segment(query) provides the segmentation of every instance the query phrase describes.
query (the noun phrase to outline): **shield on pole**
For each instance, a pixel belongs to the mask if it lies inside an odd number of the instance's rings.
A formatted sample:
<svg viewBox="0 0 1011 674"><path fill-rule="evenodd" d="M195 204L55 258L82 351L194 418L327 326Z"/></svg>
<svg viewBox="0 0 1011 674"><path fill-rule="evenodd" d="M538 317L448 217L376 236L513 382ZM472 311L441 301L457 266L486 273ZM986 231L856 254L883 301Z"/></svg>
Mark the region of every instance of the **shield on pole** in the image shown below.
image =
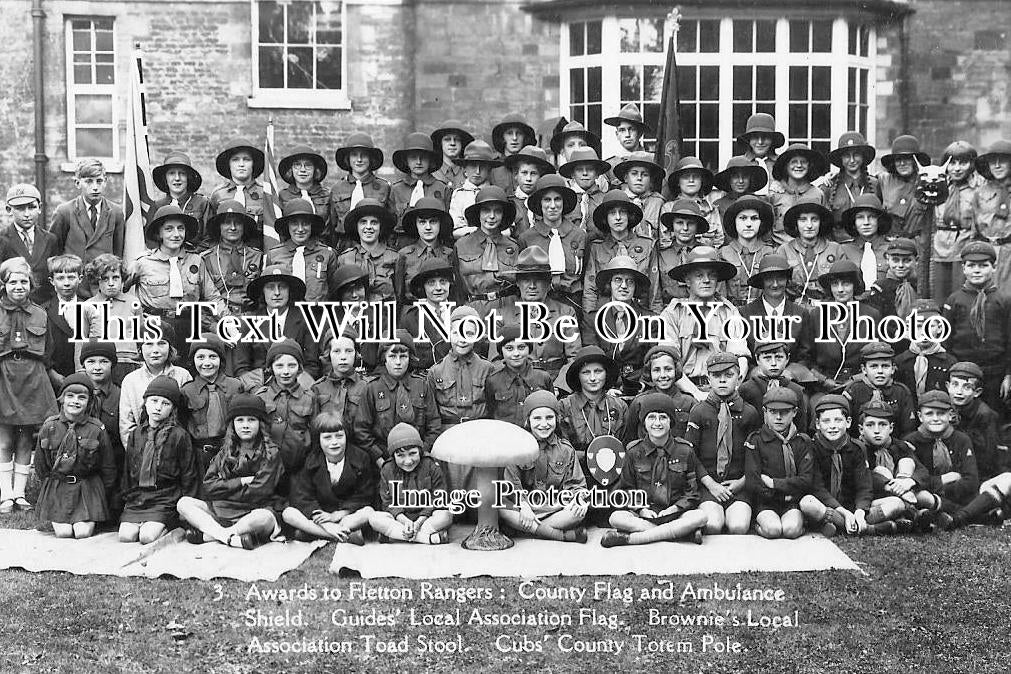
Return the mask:
<svg viewBox="0 0 1011 674"><path fill-rule="evenodd" d="M603 487L611 487L616 483L620 474L625 460L626 452L624 445L617 437L610 435L602 435L595 438L588 447L586 453L587 467L593 479Z"/></svg>

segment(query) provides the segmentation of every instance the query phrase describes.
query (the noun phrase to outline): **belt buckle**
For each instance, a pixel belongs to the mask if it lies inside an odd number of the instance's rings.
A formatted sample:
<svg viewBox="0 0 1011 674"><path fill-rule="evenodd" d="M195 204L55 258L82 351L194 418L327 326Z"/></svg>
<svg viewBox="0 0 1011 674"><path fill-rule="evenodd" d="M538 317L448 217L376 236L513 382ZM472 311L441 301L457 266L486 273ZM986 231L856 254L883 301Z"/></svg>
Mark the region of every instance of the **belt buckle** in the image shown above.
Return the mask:
<svg viewBox="0 0 1011 674"><path fill-rule="evenodd" d="M79 481L76 475L69 475L65 476L64 481L68 484L75 484Z"/></svg>
<svg viewBox="0 0 1011 674"><path fill-rule="evenodd" d="M489 292L491 293L487 293L486 299L490 301L496 300L498 297L498 293L496 292Z"/></svg>
<svg viewBox="0 0 1011 674"><path fill-rule="evenodd" d="M462 423L466 422L472 419L471 417L467 416L462 416L459 418L459 422Z"/></svg>

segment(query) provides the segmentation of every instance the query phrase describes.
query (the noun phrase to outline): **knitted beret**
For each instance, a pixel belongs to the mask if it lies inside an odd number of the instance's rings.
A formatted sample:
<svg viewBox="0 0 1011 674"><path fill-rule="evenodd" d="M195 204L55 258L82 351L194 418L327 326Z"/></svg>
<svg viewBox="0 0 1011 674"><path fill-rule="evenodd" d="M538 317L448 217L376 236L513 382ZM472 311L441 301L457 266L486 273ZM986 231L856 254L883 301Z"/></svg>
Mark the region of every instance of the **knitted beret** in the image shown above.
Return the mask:
<svg viewBox="0 0 1011 674"><path fill-rule="evenodd" d="M388 436L387 447L390 454L399 449L410 447L417 447L421 448L423 444L421 436L416 428L404 422L400 422L390 430Z"/></svg>
<svg viewBox="0 0 1011 674"><path fill-rule="evenodd" d="M64 378L60 386L60 392L61 394L68 388L75 385L83 387L88 390L89 395L94 395L94 384L85 372L76 372Z"/></svg>
<svg viewBox="0 0 1011 674"><path fill-rule="evenodd" d="M301 346L294 340L286 338L280 341L272 343L267 352L266 357L266 367L271 367L275 359L283 355L289 355L295 358L300 366L304 365L304 359Z"/></svg>
<svg viewBox="0 0 1011 674"><path fill-rule="evenodd" d="M267 413L264 401L255 395L242 393L235 395L231 400L228 407L227 416L227 423L231 423L236 418L242 416L249 416L257 418L263 423L268 423Z"/></svg>
<svg viewBox="0 0 1011 674"><path fill-rule="evenodd" d="M110 342L94 341L89 341L82 345L79 361L81 365L90 357L100 356L110 360L113 365L118 364L118 359L116 349L114 344Z"/></svg>
<svg viewBox="0 0 1011 674"><path fill-rule="evenodd" d="M145 399L152 396L159 396L168 399L173 405L178 407L181 401L181 393L180 388L175 379L165 375L161 375L154 378L148 385L144 394Z"/></svg>
<svg viewBox="0 0 1011 674"><path fill-rule="evenodd" d="M524 400L522 405L525 415L528 416L532 410L542 407L546 407L558 413L560 409L560 403L554 394L545 390L538 390L530 393Z"/></svg>

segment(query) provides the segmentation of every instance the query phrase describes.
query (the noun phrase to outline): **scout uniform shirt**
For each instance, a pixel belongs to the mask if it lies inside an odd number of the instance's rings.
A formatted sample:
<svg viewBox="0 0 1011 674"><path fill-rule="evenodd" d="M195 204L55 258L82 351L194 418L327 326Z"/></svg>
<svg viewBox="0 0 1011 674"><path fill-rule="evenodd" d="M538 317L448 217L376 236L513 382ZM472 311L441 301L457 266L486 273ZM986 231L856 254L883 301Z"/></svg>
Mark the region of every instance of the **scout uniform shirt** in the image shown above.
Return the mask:
<svg viewBox="0 0 1011 674"><path fill-rule="evenodd" d="M421 298L415 298L410 289L411 281L417 274L422 264L429 260L449 260L453 250L437 239L434 246L430 246L419 240L399 250L395 277L398 283L396 290L396 296L402 307L406 306Z"/></svg>
<svg viewBox="0 0 1011 674"><path fill-rule="evenodd" d="M805 431L809 428L811 420L807 395L803 387L784 376L772 377L761 373L757 367L749 374L748 379L742 382L738 390L742 398L756 410L762 410L764 396L770 387L782 386L793 390L799 402L794 422L798 429ZM759 425L763 422L760 418Z"/></svg>
<svg viewBox="0 0 1011 674"><path fill-rule="evenodd" d="M204 377L199 376L183 385L181 389L188 411L188 417L186 421L186 429L195 440L222 438L225 434L227 427L227 412L231 399L242 391L242 386L238 379L226 376L220 371L213 381L207 381Z"/></svg>
<svg viewBox="0 0 1011 674"><path fill-rule="evenodd" d="M448 355L451 349L451 343L443 339L430 320L426 318L426 335L428 341L420 341L420 309L412 303L404 309L398 325L414 337L414 355L412 359L412 368L414 372L423 373ZM420 300L427 306L431 308L436 316L443 316L448 321L449 312L445 310L445 304L441 307L427 300ZM474 347L481 347L479 343Z"/></svg>
<svg viewBox="0 0 1011 674"><path fill-rule="evenodd" d="M423 454L420 461L412 471L404 472L393 459L387 460L380 469L379 492L382 509L395 517L403 515L414 521L423 516L430 517L436 509L432 507L410 508L394 506L391 484L399 481L401 491L432 494L449 491L439 462L429 456ZM427 501L421 499L422 504Z"/></svg>
<svg viewBox="0 0 1011 674"><path fill-rule="evenodd" d="M572 445L554 433L545 440L538 440L539 450L537 457L531 463L523 465L509 465L505 467L503 479L509 481L516 490L547 492L551 487L560 492L572 493L586 488L586 480L582 469L577 461ZM556 512L561 509L561 505L531 507L534 513L539 516Z"/></svg>
<svg viewBox="0 0 1011 674"><path fill-rule="evenodd" d="M606 354L614 359L619 370L619 381L615 385L620 387L624 395L634 395L641 390L643 360L646 353L654 344L643 325L637 326L627 323L623 326L617 325L620 312L610 310L601 320L604 329L599 334L596 328L597 310L584 316L582 335L584 345L596 345ZM642 319L657 315L652 311L642 307L635 301L626 304ZM622 335L627 332L634 332L628 338L618 343L611 343L604 339L604 334Z"/></svg>
<svg viewBox="0 0 1011 674"><path fill-rule="evenodd" d="M314 397L315 405L313 412L313 417L325 412L336 414L342 419L346 428L350 429L356 412L365 389L365 382L355 371L346 377L337 377L332 373L315 381L311 388Z"/></svg>
<svg viewBox="0 0 1011 674"><path fill-rule="evenodd" d="M757 410L736 393L726 400L721 399L714 393L710 393L707 399L695 405L689 414L685 439L694 446L699 463L699 479L708 475L718 482L729 480L736 480L744 476L745 468L745 442L750 434L761 427L762 419ZM719 419L720 409L723 402L729 406L731 441L727 447L728 452L724 458L720 456ZM702 494L708 494L708 488Z"/></svg>
<svg viewBox="0 0 1011 674"><path fill-rule="evenodd" d="M529 209L528 195L520 188L516 187L514 191L508 197L514 206L516 211L516 215L513 223L510 229L512 237L518 239L525 232L529 229L537 216Z"/></svg>
<svg viewBox="0 0 1011 674"><path fill-rule="evenodd" d="M485 402L489 418L510 422L522 428L525 424L525 419L522 403L531 392L538 390L552 391L553 380L549 374L526 363L517 371L501 362L493 364L493 371L488 375L485 385Z"/></svg>
<svg viewBox="0 0 1011 674"><path fill-rule="evenodd" d="M557 376L562 366L573 358L582 346L579 331L578 321L574 321L575 327L567 332L575 334L575 340L568 342L562 342L553 334L543 341L532 342L531 357L531 364L548 372L553 378ZM522 301L516 296L510 296L497 301L492 304L501 320L500 327L511 326L520 327L522 314L517 302ZM575 318L574 308L550 296L542 301L549 313L542 319L550 326L554 326L563 315ZM541 337L540 328L535 326L531 320L531 337ZM531 319L538 315L536 308L528 308L527 312Z"/></svg>
<svg viewBox="0 0 1011 674"><path fill-rule="evenodd" d="M981 480L987 480L1010 469L1007 442L1001 442L998 433L1000 420L999 415L985 403L977 398L964 407L953 407L957 414L956 429L966 434L970 439L979 474Z"/></svg>
<svg viewBox="0 0 1011 674"><path fill-rule="evenodd" d="M577 199L575 209L566 216L584 232L595 232L596 228L593 222L593 214L598 205L603 202L604 193L596 181L587 191L577 185L575 180L569 179L568 183L570 188L575 192Z"/></svg>
<svg viewBox="0 0 1011 674"><path fill-rule="evenodd" d="M818 282L820 275L827 273L834 262L842 258L845 254L840 244L827 238L827 236L819 236L812 247L804 246L799 238L795 238L779 247L776 253L786 258L793 271L787 290L789 298L803 305L811 304L811 300L828 299L824 290Z"/></svg>
<svg viewBox="0 0 1011 674"><path fill-rule="evenodd" d="M196 252L202 252L212 245L206 234L205 228L207 220L211 217L210 200L201 194L191 192L187 192L182 198L177 200L168 195L161 199L156 200L149 211L149 222L154 219L155 214L162 206L175 205L187 215L194 217L198 223L196 239L190 243L194 245Z"/></svg>
<svg viewBox="0 0 1011 674"><path fill-rule="evenodd" d="M561 400L561 422L560 426L562 434L573 445L580 456L584 455L590 443L600 435L609 435L621 438L624 434L624 424L628 405L621 399L606 393L602 394L597 401L590 400L582 391L577 391Z"/></svg>
<svg viewBox="0 0 1011 674"><path fill-rule="evenodd" d="M422 437L425 452L429 452L435 439L441 431L441 418L436 402L426 383L426 378L410 372L400 379L395 379L383 368L379 374L369 378L354 420L353 433L357 444L371 454L373 460L392 457L387 448L388 434L397 423L404 422L414 426Z"/></svg>
<svg viewBox="0 0 1011 674"><path fill-rule="evenodd" d="M885 254L890 242L890 238L878 233L869 239L859 236L846 243L842 244L842 249L847 258L854 262L862 272L862 261L865 249L865 244L869 243L874 256L877 274L876 279L879 282L884 279L888 271L888 264L885 258Z"/></svg>
<svg viewBox="0 0 1011 674"><path fill-rule="evenodd" d="M552 274L552 287L560 292L580 298L583 290L583 281L582 272L584 248L586 243L586 231L564 218L556 228L561 241L565 262L565 271L560 274L556 273ZM548 252L553 236L553 231L539 216L530 228L519 239L520 248L524 249L533 246L538 246Z"/></svg>
<svg viewBox="0 0 1011 674"><path fill-rule="evenodd" d="M663 447L658 447L648 438L634 441L629 445L616 488L622 490L641 490L647 493L648 508L658 513L673 505L682 513L697 507L701 499L696 475L698 467L698 462L690 444L683 439L671 436Z"/></svg>
<svg viewBox="0 0 1011 674"><path fill-rule="evenodd" d="M933 493L942 495L960 504L965 504L976 496L979 485L978 469L971 441L965 433L949 427L947 437L943 434L939 439L918 429L906 436L904 440L913 446L916 456L929 472L930 478L926 488ZM941 476L950 471L958 472L962 476L955 482L942 485Z"/></svg>
<svg viewBox="0 0 1011 674"><path fill-rule="evenodd" d="M270 438L277 444L286 475L285 483L302 468L311 442L309 425L311 421L316 402L313 393L296 382L292 387L281 387L274 378L269 383L259 388L254 394L265 402L269 424Z"/></svg>
<svg viewBox="0 0 1011 674"><path fill-rule="evenodd" d="M136 284L135 289L137 297L145 311L166 315L173 315L178 302L205 301L216 303L215 310L219 312L224 309L224 302L199 253L182 251L176 258L181 278L181 293L173 295L171 284L171 259L160 249L150 249L134 261L131 277Z"/></svg>
<svg viewBox="0 0 1011 674"><path fill-rule="evenodd" d="M300 190L293 182L278 192L278 200L283 212L283 208L286 203L295 199L303 199L309 202L312 206L314 213L322 218L325 224L330 221L330 196L327 190L318 182L313 182L307 190Z"/></svg>
<svg viewBox="0 0 1011 674"><path fill-rule="evenodd" d="M397 229L398 234L402 232L399 224L405 211L410 207L412 198L418 179L406 174L399 180L393 183L391 189L391 209L394 213L398 222ZM424 186L424 197L434 198L448 205L450 197L450 190L447 184L428 173L420 179Z"/></svg>
<svg viewBox="0 0 1011 674"><path fill-rule="evenodd" d="M902 437L916 428L917 422L913 396L908 388L904 384L896 382L879 388L872 385L864 374L860 373L854 376L853 380L842 393L850 402L850 409L856 411L852 416L853 420L849 433L855 437L859 435L859 411L862 406L873 399L877 398L889 404L894 412L894 423L896 436Z"/></svg>
<svg viewBox="0 0 1011 674"><path fill-rule="evenodd" d="M225 300L228 311L237 315L243 313L250 305L256 302L247 296L247 287L250 282L259 276L263 263L263 253L258 249L242 244L233 247L221 241L202 254L204 264L219 293Z"/></svg>
<svg viewBox="0 0 1011 674"><path fill-rule="evenodd" d="M515 180L512 170L503 165L493 168L487 182L489 184L501 187L509 195L516 187L514 180ZM465 184L465 181L457 185Z"/></svg>
<svg viewBox="0 0 1011 674"><path fill-rule="evenodd" d="M745 442L745 472L747 489L756 513L768 506L779 509L798 507L800 499L812 490L814 476L814 462L811 449L812 441L807 435L797 432L788 442L788 450L774 431L764 424L760 429L752 433ZM763 474L773 479L773 487L769 488L760 480ZM788 467L786 460L787 451L792 458Z"/></svg>
<svg viewBox="0 0 1011 674"><path fill-rule="evenodd" d="M858 339L856 333L850 334L848 322L841 325L833 324L829 329L828 340L818 340L814 342L810 357L812 371L817 375L833 379L839 384L845 384L855 375L861 372L861 362L860 350L873 339L865 341ZM861 302L857 305L858 321L860 316L869 316L876 326L882 316L877 310Z"/></svg>
<svg viewBox="0 0 1011 674"><path fill-rule="evenodd" d="M791 188L786 181L774 180L768 184L768 200L773 207L774 215L773 235L776 240L777 245L783 243L791 238L783 229L783 220L786 212L797 203L802 201L806 203L815 202L822 204L826 201L823 191L809 182L805 182L798 188Z"/></svg>
<svg viewBox="0 0 1011 674"><path fill-rule="evenodd" d="M985 382L983 386L999 384L1000 379L1011 373L1011 298L1001 292L998 285L998 290L988 293L984 304L984 338L980 339L970 321L970 313L977 298L976 293L971 293L962 288L957 289L947 300L942 309L942 316L949 321L952 329L950 338L943 346L959 361L968 361L976 363L981 367L988 380L992 378L998 380Z"/></svg>
<svg viewBox="0 0 1011 674"><path fill-rule="evenodd" d="M978 235L987 240L997 249L997 270L994 276L994 282L1004 291L1011 287L1011 178L1002 182L988 180L976 189L973 209Z"/></svg>
<svg viewBox="0 0 1011 674"><path fill-rule="evenodd" d="M812 493L825 507L834 509L841 506L852 512L869 509L872 498L872 487L871 478L864 447L845 435L841 438L842 442L833 447L828 441L819 434L815 437L812 447L812 452L815 468Z"/></svg>
<svg viewBox="0 0 1011 674"><path fill-rule="evenodd" d="M695 313L687 303L693 300L673 301L660 314L664 324L664 336L661 343L675 344L683 355L683 374L691 379L701 381L707 374L706 361L711 352L718 351L726 351L737 356L749 357L750 353L745 338L731 338L724 331L724 326L739 324L742 319L738 310L726 300L716 295L713 299L697 308L706 322L706 340L698 339L701 333Z"/></svg>
<svg viewBox="0 0 1011 674"><path fill-rule="evenodd" d="M770 150L765 157L760 158L754 154L749 145L742 156L751 163L762 168L767 172L767 186L755 192L756 195L763 196L767 194L771 185L774 181L772 173L777 157L775 150Z"/></svg>
<svg viewBox="0 0 1011 674"><path fill-rule="evenodd" d="M635 234L648 238L656 239L655 228L662 228L659 217L664 210L665 203L662 196L657 191L650 191L640 195L636 195L626 188L623 189L630 200L641 208L643 212L643 218L633 230Z"/></svg>
<svg viewBox="0 0 1011 674"><path fill-rule="evenodd" d="M430 368L427 374L427 381L439 411L444 428L472 419L486 418L485 388L487 378L493 370L491 363L472 352L462 355L451 351L439 362Z"/></svg>
<svg viewBox="0 0 1011 674"><path fill-rule="evenodd" d="M962 247L973 237L974 217L974 204L976 191L986 180L977 173L973 172L962 182L949 181L949 195L946 201L936 207L935 226L932 238L932 249L930 256L931 262L959 263Z"/></svg>
<svg viewBox="0 0 1011 674"><path fill-rule="evenodd" d="M462 301L472 306L483 315L488 306L485 302L497 299L509 278L508 274L514 271L519 250L519 244L513 239L500 234L490 237L482 230L478 229L455 242L454 251L455 265L461 286L458 290ZM494 244L497 270L488 269L484 259L485 248ZM486 301L479 303L474 300Z"/></svg>
<svg viewBox="0 0 1011 674"><path fill-rule="evenodd" d="M892 235L917 238L923 227L923 214L930 212L929 208L920 203L915 196L918 178L915 172L909 179L905 179L889 172L878 176L881 189L883 209L892 216Z"/></svg>
<svg viewBox="0 0 1011 674"><path fill-rule="evenodd" d="M775 252L772 246L758 241L759 245L753 250L746 249L737 239L729 241L718 250L721 258L737 267L738 271L737 275L725 283L727 299L739 306L749 303L760 296L761 290L748 285L748 280L757 270L762 259L767 255L771 255Z"/></svg>
<svg viewBox="0 0 1011 674"><path fill-rule="evenodd" d="M41 482L37 505L40 514L53 521L70 522L103 520L109 517L106 495L116 483L116 465L109 438L102 423L86 415L74 423L61 412L46 419L39 430L34 461L35 471Z"/></svg>
<svg viewBox="0 0 1011 674"><path fill-rule="evenodd" d="M656 251L657 255L657 263L660 291L660 306L665 306L673 299L684 299L688 297L687 285L669 276L668 272L672 269L686 263L688 255L693 248L701 245L696 237L691 243L683 245L673 240L666 246L661 245Z"/></svg>
<svg viewBox="0 0 1011 674"><path fill-rule="evenodd" d="M463 173L462 167L456 164L449 158L443 156L443 165L432 173L433 177L445 183L451 191L460 186L466 179Z"/></svg>
<svg viewBox="0 0 1011 674"><path fill-rule="evenodd" d="M918 378L916 370L916 361L920 355L915 350L919 348L914 344L910 344L910 350L897 354L894 360L896 367L894 380L903 384L910 390L915 400L925 392L933 390L946 391L949 368L958 361L941 346L936 352L922 354L926 362L922 383Z"/></svg>
<svg viewBox="0 0 1011 674"><path fill-rule="evenodd" d="M862 438L855 441L865 451L871 472L871 478L874 498L881 498L895 495L885 490L885 486L890 480L879 472L875 472L876 467L887 470L888 474L894 477L898 477L898 465L900 460L907 459L911 460L914 465L913 474L901 476L911 478L915 481L914 491L926 488L929 483L929 473L916 456L914 449L908 442L890 437L889 444L879 447L875 447Z"/></svg>
<svg viewBox="0 0 1011 674"><path fill-rule="evenodd" d="M258 241L262 238L265 226L273 227L275 217L272 209L265 209L265 197L262 183L256 180L247 185L240 191L236 183L231 180L226 180L223 184L217 187L210 195L210 213L217 213L218 206L222 201L231 200L236 200L244 204L247 214L256 221L257 234L253 240ZM270 241L269 244L276 244L276 241ZM268 245L267 241L262 245Z"/></svg>
<svg viewBox="0 0 1011 674"><path fill-rule="evenodd" d="M304 280L306 287L305 302L318 302L336 299L336 293L338 257L334 250L321 242L315 237L311 237L304 246L298 246L290 239L270 249L266 255L265 266L281 264L288 273L298 276L293 269L294 259L299 247L303 248L302 253L304 257Z"/></svg>
<svg viewBox="0 0 1011 674"><path fill-rule="evenodd" d="M653 240L631 232L621 242L617 241L609 234L605 235L602 240L588 240L586 247L582 307L585 315L589 315L601 305L606 303L610 298L600 301L596 280L597 275L615 256L628 255L635 261L637 270L641 272L650 280L649 307L656 312L662 309L658 264L653 254ZM637 287L636 296L643 296L642 289Z"/></svg>
<svg viewBox="0 0 1011 674"><path fill-rule="evenodd" d="M381 301L390 301L396 299L396 273L398 258L398 253L382 242L378 242L374 252L367 251L360 243L356 243L341 253L337 258L337 265L357 265L368 272L369 276L367 290L367 295L370 300ZM336 264L332 273L336 273Z"/></svg>
<svg viewBox="0 0 1011 674"><path fill-rule="evenodd" d="M691 411L697 403L696 399L674 387L665 391L654 388L645 389L631 400L626 414L625 431L622 441L627 444L632 441L643 437L645 433L642 427L643 418L641 412L641 405L643 397L651 393L661 393L671 398L675 408L675 414L671 421L671 434L680 438L686 438L688 423Z"/></svg>
<svg viewBox="0 0 1011 674"><path fill-rule="evenodd" d="M330 198L329 214L330 218L327 232L331 245L340 245L338 240L345 237L343 222L348 213L352 210L351 202L354 191L360 179L363 193L362 198L375 199L386 208L390 209L390 200L391 186L389 182L370 173L357 180L352 174L348 173L337 180L331 189Z"/></svg>

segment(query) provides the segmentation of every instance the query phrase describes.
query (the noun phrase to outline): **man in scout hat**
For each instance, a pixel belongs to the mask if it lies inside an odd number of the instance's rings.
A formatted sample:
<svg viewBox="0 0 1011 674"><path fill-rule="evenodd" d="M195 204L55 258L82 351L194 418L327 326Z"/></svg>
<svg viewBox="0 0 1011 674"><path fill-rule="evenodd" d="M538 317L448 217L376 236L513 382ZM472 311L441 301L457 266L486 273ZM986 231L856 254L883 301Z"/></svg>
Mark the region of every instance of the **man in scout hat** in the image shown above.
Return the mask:
<svg viewBox="0 0 1011 674"><path fill-rule="evenodd" d="M163 205L174 205L180 208L183 212L193 216L200 225L196 239L193 243L199 253L209 247L206 232L206 223L213 214L209 199L198 192L202 184L202 176L193 166L188 154L180 152L172 152L165 159L164 163L152 169L152 178L156 187L167 196L155 201L150 209L151 217Z"/></svg>
<svg viewBox="0 0 1011 674"><path fill-rule="evenodd" d="M441 150L435 147L432 138L425 134L416 132L407 136L402 147L394 152L392 159L394 166L404 175L391 186L391 205L398 222L409 207L413 207L421 198L430 197L448 203L450 196L449 186L444 182L434 177L432 173L442 165Z"/></svg>
<svg viewBox="0 0 1011 674"><path fill-rule="evenodd" d="M517 258L515 271L508 273L518 291L518 295L512 295L493 301L489 307L495 309L501 321L501 328L523 325L523 311L517 302L531 302L544 304L547 311L542 323L531 323L530 334L526 335L533 343L533 353L532 364L556 377L564 364L574 356L581 346L578 319L572 306L548 295L552 284L552 272L547 252L539 246L532 246L521 251ZM527 316L532 320L540 313L536 307L526 307ZM547 325L548 334L542 334L541 325ZM560 341L560 331L563 338L572 337L571 341Z"/></svg>
<svg viewBox="0 0 1011 674"><path fill-rule="evenodd" d="M366 198L376 201L385 208L389 208L391 201L391 184L374 173L383 166L384 158L382 150L374 145L370 135L362 133L354 133L335 151L335 163L347 173L335 182L330 192L329 223L327 230L327 242L337 250L342 251L346 245L346 234L344 230L344 221L348 213Z"/></svg>
<svg viewBox="0 0 1011 674"><path fill-rule="evenodd" d="M610 170L610 165L600 160L592 148L587 147L574 150L570 153L568 161L562 164L558 169L558 173L567 179L569 186L575 193L577 197L577 207L572 214L573 219L581 229L586 230L596 207L602 200L604 193L601 189L601 184L606 182L598 179Z"/></svg>
<svg viewBox="0 0 1011 674"><path fill-rule="evenodd" d="M394 229L395 221L393 214L377 201L370 199L364 199L345 217L344 226L346 239L351 245L338 256L338 262L341 266L351 264L361 267L369 272L368 296L370 300L381 301L395 300L397 283L396 272L398 257L397 252L388 247L387 243Z"/></svg>
<svg viewBox="0 0 1011 674"><path fill-rule="evenodd" d="M859 409L866 403L872 400L882 400L890 405L894 412L894 421L897 434L903 436L915 429L915 398L904 384L893 381L896 370L895 361L895 353L891 345L883 342L872 342L863 346L860 351L861 370L845 388L842 395L850 401L850 409ZM859 432L858 419L855 419L850 431L855 438Z"/></svg>
<svg viewBox="0 0 1011 674"><path fill-rule="evenodd" d="M202 255L207 272L213 280L219 292L226 302L227 311L235 316L241 314L253 305L246 293L247 285L258 276L263 263L263 253L249 244L256 235L255 221L238 201L226 200L219 203L217 213L208 220L206 227L207 241L210 247Z"/></svg>
<svg viewBox="0 0 1011 674"><path fill-rule="evenodd" d="M321 242L319 238L325 227L325 219L314 211L312 203L303 199L293 199L285 204L282 217L276 220L275 229L283 242L269 250L266 255L265 265L279 265L304 282L306 287L305 300L311 302L329 301L334 295L334 275L337 269L338 261L336 252Z"/></svg>
<svg viewBox="0 0 1011 674"><path fill-rule="evenodd" d="M788 298L786 292L793 271L785 257L778 255L766 255L760 262L757 270L748 280L748 286L759 289L761 295L740 309L740 313L749 323L751 330L748 340L749 349L753 351L756 343L783 341L789 344L791 359L795 362L806 363L813 348L815 325L812 315L802 307Z"/></svg>
<svg viewBox="0 0 1011 674"><path fill-rule="evenodd" d="M892 216L894 231L900 235L912 238L918 237L923 230L931 226L933 222L926 222L927 217L933 219L933 208L916 199L916 191L919 180L920 166L931 166L930 156L921 150L918 139L914 136L904 134L896 137L892 142L891 151L880 158L881 165L885 168L885 172L878 175L880 185L883 208Z"/></svg>
<svg viewBox="0 0 1011 674"><path fill-rule="evenodd" d="M261 242L264 232L273 228L274 214L272 209L265 208L263 186L258 180L264 171L265 157L262 151L245 138L233 138L215 158L215 168L226 181L213 190L209 198L211 210L216 213L218 204L225 200L235 200L244 206L247 212L257 222L257 234L253 242L259 248L274 246L278 241Z"/></svg>
<svg viewBox="0 0 1011 674"><path fill-rule="evenodd" d="M426 312L423 319L423 309L428 309L442 325L448 325L453 293L454 269L449 258L433 258L424 260L410 282L410 294L414 299L410 305L404 305L399 324L415 338L416 371L424 373L435 364L439 362L451 351L451 341L443 338ZM477 351L483 356L487 355L487 345ZM421 340L421 328L424 324L426 340Z"/></svg>
<svg viewBox="0 0 1011 674"><path fill-rule="evenodd" d="M743 399L738 391L741 379L739 360L734 354L718 351L710 354L706 362L709 390L707 397L692 408L689 415L685 439L694 446L700 465L698 475L701 486L702 502L698 508L708 515L707 534L720 534L725 530L731 534L747 534L751 523L751 508L744 498L745 486L745 462L744 443L749 434L761 427L762 419L758 411Z"/></svg>
<svg viewBox="0 0 1011 674"><path fill-rule="evenodd" d="M328 192L321 184L328 172L328 166L323 156L306 145L300 145L293 148L290 153L280 159L278 166L278 174L288 185L278 192L278 200L283 209L284 205L291 200L299 198L312 204L313 211L323 219L325 225L329 220L329 206L330 196Z"/></svg>
<svg viewBox="0 0 1011 674"><path fill-rule="evenodd" d="M738 356L741 376L745 376L748 370L747 360L750 354L745 339L731 337L728 331L743 320L735 307L718 293L719 284L735 277L738 271L733 265L721 259L715 249L702 245L689 252L687 262L668 271L669 277L687 284L688 299L672 299L660 315L664 325L663 343L673 343L683 355L683 375L677 386L700 401L708 398L706 361L711 352L726 351ZM697 305L705 324L700 324L692 305Z"/></svg>
<svg viewBox="0 0 1011 674"><path fill-rule="evenodd" d="M460 163L466 180L453 192L449 202L449 212L453 218L455 227L454 237L458 239L476 230L470 229L464 212L475 203L478 193L489 181L492 170L502 166L502 162L498 159L490 146L482 140L475 140L466 147Z"/></svg>
<svg viewBox="0 0 1011 674"><path fill-rule="evenodd" d="M433 176L447 184L453 190L465 181L461 167L456 163L461 157L465 147L475 139L473 135L463 127L463 123L455 118L446 121L430 135L433 145L442 154L442 166L433 171Z"/></svg>
<svg viewBox="0 0 1011 674"><path fill-rule="evenodd" d="M946 389L949 394L956 416L955 427L970 437L981 480L987 480L1011 468L1006 440L1002 440L999 435L1000 418L998 414L979 398L982 393L984 377L983 371L978 364L963 361L953 364L949 371Z"/></svg>
<svg viewBox="0 0 1011 674"><path fill-rule="evenodd" d="M453 222L443 201L426 196L405 212L402 222L405 238L415 241L398 251L398 265L395 274L398 284L396 295L402 306L407 306L423 296L414 295L412 280L425 261L435 259L449 259L452 252L453 241Z"/></svg>
<svg viewBox="0 0 1011 674"><path fill-rule="evenodd" d="M638 106L633 103L628 103L622 107L616 116L605 118L603 124L614 127L616 137L620 146L616 155L605 159L612 169L619 163L633 153L645 151L642 141L643 136L653 136L653 130L645 122ZM615 177L611 174L607 176L612 187L620 187L620 183L615 184Z"/></svg>
<svg viewBox="0 0 1011 674"><path fill-rule="evenodd" d="M512 238L518 238L534 223L535 215L530 209L529 196L536 188L537 181L543 176L556 173L556 168L548 159L547 153L541 148L531 145L525 147L518 153L507 156L504 160L505 167L511 171L515 188L509 195L510 200L516 208L516 219L511 231Z"/></svg>
<svg viewBox="0 0 1011 674"><path fill-rule="evenodd" d="M41 193L31 184L16 184L9 189L6 196L5 207L13 225L0 232L0 262L15 257L23 257L32 269L33 290L31 294L32 302L41 303L53 295L53 288L49 276L47 260L58 254L60 246L54 235L39 226L38 222L41 212Z"/></svg>
<svg viewBox="0 0 1011 674"><path fill-rule="evenodd" d="M747 119L745 131L737 139L738 144L743 147L745 157L755 164L760 166L766 171L770 178L776 158L776 149L785 145L785 136L775 129L775 120L772 115L765 113L754 113ZM755 194L766 194L765 189Z"/></svg>
<svg viewBox="0 0 1011 674"><path fill-rule="evenodd" d="M504 159L516 154L528 146L537 146L537 135L534 129L521 114L509 113L497 124L492 128L492 145L495 151ZM493 168L490 179L490 183L500 187L508 194L513 192L516 186L512 171L502 165Z"/></svg>
<svg viewBox="0 0 1011 674"><path fill-rule="evenodd" d="M568 303L577 311L581 310L583 284L582 275L583 254L586 241L586 231L567 217L576 207L577 195L568 186L562 176L551 174L538 179L535 190L527 201L536 219L518 241L521 249L538 246L547 252L552 275L552 288L558 298Z"/></svg>

